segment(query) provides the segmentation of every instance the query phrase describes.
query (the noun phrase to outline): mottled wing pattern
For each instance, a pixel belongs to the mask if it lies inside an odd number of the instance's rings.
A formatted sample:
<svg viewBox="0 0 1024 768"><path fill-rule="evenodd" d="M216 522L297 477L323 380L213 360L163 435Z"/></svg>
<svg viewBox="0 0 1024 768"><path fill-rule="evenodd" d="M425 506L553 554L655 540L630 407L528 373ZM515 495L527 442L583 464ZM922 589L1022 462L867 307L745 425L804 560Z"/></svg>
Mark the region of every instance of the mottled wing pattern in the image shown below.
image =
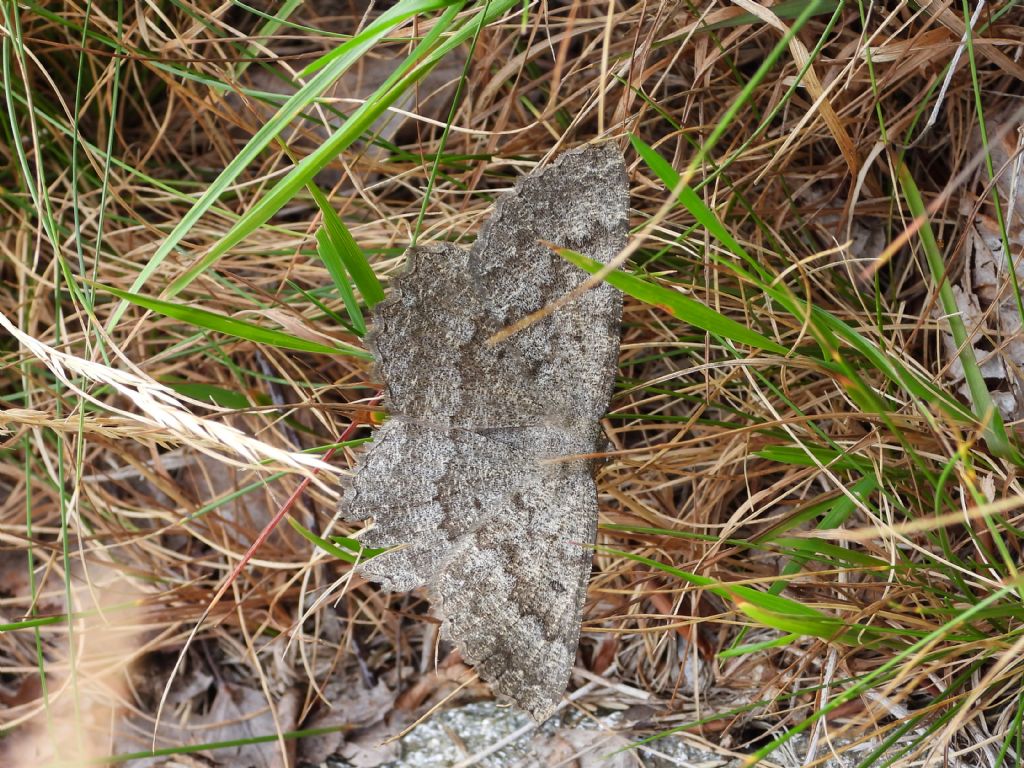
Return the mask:
<svg viewBox="0 0 1024 768"><path fill-rule="evenodd" d="M394 591L426 585L447 636L492 686L541 721L553 710L566 686L575 655L597 521L596 493L589 460L574 457L599 450L600 424L612 390L618 346L621 299L616 289L602 284L502 343L486 344L492 334L566 294L585 276L552 252L544 240L607 262L625 246L628 206L625 170L619 151L608 145L567 152L550 168L525 178L501 201L471 251L447 244L409 249L407 270L377 310L368 340L377 357L391 417L380 429L342 497L341 511L348 520L375 519L362 541L373 547L396 547L360 566L363 575Z"/></svg>
<svg viewBox="0 0 1024 768"><path fill-rule="evenodd" d="M618 352L621 293L606 283L494 347L485 343L494 333L555 301L579 285L586 275L551 251L549 242L607 262L626 245L628 190L622 156L611 144L567 152L545 171L522 178L513 192L500 199L470 252L449 244L410 248L406 273L397 282L390 299L377 307L369 343L376 353L391 413L474 429L534 425L541 419L569 428L579 424L589 426L603 415L610 397Z"/></svg>

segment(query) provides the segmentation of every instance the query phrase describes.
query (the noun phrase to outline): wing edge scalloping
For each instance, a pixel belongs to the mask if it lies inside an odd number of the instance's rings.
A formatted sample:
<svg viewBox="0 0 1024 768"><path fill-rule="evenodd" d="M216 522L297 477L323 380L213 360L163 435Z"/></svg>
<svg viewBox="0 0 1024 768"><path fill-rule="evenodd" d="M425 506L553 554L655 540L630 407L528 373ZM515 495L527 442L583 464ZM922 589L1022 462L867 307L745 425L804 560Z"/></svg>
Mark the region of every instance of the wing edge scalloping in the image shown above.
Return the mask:
<svg viewBox="0 0 1024 768"><path fill-rule="evenodd" d="M589 486L593 494L593 504L587 504L593 511L587 522L587 531L582 537L586 542L573 543L580 547L580 557L575 565L580 571L573 584L570 629L568 635L551 639L543 638L546 646L561 645L566 653L565 663L558 671L558 676L547 683L519 689L508 689L503 675L492 676L479 668L488 658L482 657L466 647L466 642L475 626L470 624L460 630L453 630L453 617L447 609L447 602L439 587L446 564L468 546L464 542L472 536L468 532L444 559L434 578L427 586L429 598L436 616L441 622L441 636L455 644L462 654L464 660L475 668L482 679L489 684L496 695L510 700L523 709L538 723L545 721L556 709L570 679L582 629L582 621L592 568L592 553L588 548L596 539L598 518L596 492L596 486L590 473L593 462L588 460L585 471L589 477ZM490 634L497 638L503 627L492 627ZM558 541L556 536L548 536L549 543ZM521 617L527 614L523 611L519 611ZM508 604L516 604L511 599Z"/></svg>

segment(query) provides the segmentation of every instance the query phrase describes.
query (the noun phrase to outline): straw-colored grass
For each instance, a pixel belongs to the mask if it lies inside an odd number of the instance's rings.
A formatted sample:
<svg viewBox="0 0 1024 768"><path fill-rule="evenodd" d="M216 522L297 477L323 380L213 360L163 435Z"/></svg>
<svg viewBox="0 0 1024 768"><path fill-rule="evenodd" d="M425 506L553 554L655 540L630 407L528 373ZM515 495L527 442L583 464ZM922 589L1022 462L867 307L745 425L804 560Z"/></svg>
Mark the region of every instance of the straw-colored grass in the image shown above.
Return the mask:
<svg viewBox="0 0 1024 768"><path fill-rule="evenodd" d="M2 3L0 222L0 752L11 765L104 764L153 749L200 752L229 766L326 754L363 733L393 735L455 691L445 706L489 694L437 634L423 594L384 595L352 574L359 545L335 518L336 470L345 471L381 414L363 332L410 242L471 241L499 190L564 149L594 140L617 140L629 163L634 227L624 275L609 278L627 293L619 381L605 425L612 447L598 468L602 522L577 668L565 706L597 713L619 708L627 739L690 738L728 754L778 762L779 746L801 732L806 766L845 751L856 765L1016 766L1024 757L1021 439L1024 403L1017 262L1024 239L1020 145L1024 13L1009 0L979 4L674 2L609 0L220 3Z"/></svg>

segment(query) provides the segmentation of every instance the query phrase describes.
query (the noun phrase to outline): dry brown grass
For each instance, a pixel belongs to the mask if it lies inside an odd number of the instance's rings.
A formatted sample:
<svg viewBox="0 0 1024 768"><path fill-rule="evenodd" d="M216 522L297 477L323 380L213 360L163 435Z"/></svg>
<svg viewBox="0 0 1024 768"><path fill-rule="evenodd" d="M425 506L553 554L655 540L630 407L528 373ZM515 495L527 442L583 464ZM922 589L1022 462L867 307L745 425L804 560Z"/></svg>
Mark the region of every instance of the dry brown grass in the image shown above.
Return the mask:
<svg viewBox="0 0 1024 768"><path fill-rule="evenodd" d="M52 2L47 13L6 5L4 22L17 110L4 127L0 236L0 310L23 335L2 344L0 507L0 725L27 762L148 749L166 678L211 598L303 479L299 471L272 475L254 455L287 467L288 456L334 441L353 419L368 420L375 388L365 360L288 351L222 335L133 307L106 332L116 302L86 280L125 289L199 194L274 110L241 89L281 90L269 73L301 69L332 38L282 26L271 38L253 38L259 22L239 7L194 0L184 4L129 3L119 23L113 2L91 7L79 117L73 118L84 5ZM851 684L1017 577L1020 510L968 514L1021 494L1015 459L992 455L977 424L959 422L902 391L869 365L858 370L886 407L872 412L854 385L809 356L735 352L656 306L630 301L625 313L620 384L606 424L613 448L600 468L602 544L719 581L770 588L787 562L778 546L742 546L797 532L876 558L873 564L806 562L783 595L854 623L888 628L905 645L869 647L808 636L733 658L718 652L780 635L743 613L740 605L608 550L596 554L576 686L590 686L571 706L628 709L629 732L641 735L678 727L726 752L747 752L833 701ZM931 219L951 277L963 274L962 249L984 186L975 173L946 189L977 158L974 73L987 117L1013 115L1022 93L1024 16L990 2L981 21L995 20L936 97L965 27L959 4L856 4L815 17L804 27L699 165L692 183L746 251L803 300L834 315L922 378L952 392L933 280L916 237L864 272L912 220L895 175L900 151L933 210ZM633 132L683 171L792 21L749 4L547 0L482 31L419 238L471 241L494 196L533 164L594 138L618 138L631 164L633 223L644 231L633 264L790 348L814 346L808 327L711 256L725 253L683 206L665 207L667 190L622 138ZM220 691L235 685L261 713L252 735L325 725L343 732L374 725L393 706L394 725L466 683L470 671L438 639L420 594L383 596L285 525L278 527L239 574L197 635L166 701L166 745L239 737L239 731L212 731ZM1004 736L1020 738L1020 612L1013 592L967 628L955 626L810 728L817 757L893 733L906 721L930 735L903 760L915 764L945 755L964 765L995 765ZM397 152L364 143L345 152L317 178L385 283L413 235L460 61L405 99L395 123L380 127ZM179 301L314 340L360 344L294 286L345 312L315 251L318 208L304 192L178 296ZM326 104L261 155L140 292L156 296L323 137L331 106L348 111L408 50L409 29L371 52ZM349 32L365 21L363 4L323 1L295 16L308 27ZM308 529L331 532L334 498L323 474L289 510ZM852 506L836 529L817 532L802 512L840 499ZM803 446L837 449L856 463L806 459ZM268 449L254 454L213 424L250 434ZM113 579L136 593L113 602L98 599ZM227 409L209 413L188 400L213 393ZM282 740L267 759L294 761L295 742ZM83 363L58 374L44 349ZM470 681L455 699L487 696L486 688ZM879 486L861 497L849 489L872 475ZM210 753L230 764L255 758L238 751ZM48 729L55 719L78 723L66 737ZM116 634L114 658L95 638ZM778 448L795 449L802 461L782 462ZM112 383L135 369L131 392ZM788 89L808 58L804 86ZM764 17L739 25L744 8ZM182 382L206 387L170 394Z"/></svg>

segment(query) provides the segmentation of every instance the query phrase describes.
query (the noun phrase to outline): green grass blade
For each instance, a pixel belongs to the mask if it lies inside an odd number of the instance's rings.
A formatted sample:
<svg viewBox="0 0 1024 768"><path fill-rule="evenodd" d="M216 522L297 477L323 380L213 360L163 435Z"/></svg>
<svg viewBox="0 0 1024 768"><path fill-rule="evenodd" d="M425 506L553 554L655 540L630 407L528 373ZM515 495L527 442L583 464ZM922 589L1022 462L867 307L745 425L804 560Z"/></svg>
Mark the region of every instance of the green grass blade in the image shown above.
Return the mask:
<svg viewBox="0 0 1024 768"><path fill-rule="evenodd" d="M100 284L93 284L98 288L110 293L124 301L188 323L192 325L246 340L292 350L320 354L334 355L338 354L349 355L365 359L372 359L372 355L367 351L346 345L331 346L300 338L277 330L267 329L251 323L198 308L147 297Z"/></svg>
<svg viewBox="0 0 1024 768"><path fill-rule="evenodd" d="M403 21L415 15L446 9L456 6L462 6L466 4L465 0L406 0L397 5L374 22L370 24L360 37L374 33L375 38L377 32L394 26L394 22L389 18L385 23L385 16L390 16L399 21ZM299 77L308 77L330 66L345 54L344 45L334 50L327 52L309 64L299 73Z"/></svg>
<svg viewBox="0 0 1024 768"><path fill-rule="evenodd" d="M384 290L371 265L340 217L317 186L310 184L308 188L322 213L324 226L330 237L346 270L362 295L367 304L371 308L384 299Z"/></svg>
<svg viewBox="0 0 1024 768"><path fill-rule="evenodd" d="M268 744L284 740L294 741L311 738L333 733L349 731L352 727L350 723L322 727L263 734L242 738L183 745L156 749L110 755L99 758L91 758L81 764L88 765L105 766L138 761L148 758L157 758L177 755L200 754L230 749L236 754L239 747L258 744ZM180 763L172 760L171 764Z"/></svg>
<svg viewBox="0 0 1024 768"><path fill-rule="evenodd" d="M361 337L364 333L359 331L354 327L343 317L329 307L325 305L323 301L312 292L297 285L293 281L288 281L288 286L295 291L296 295L300 295L323 313L325 317L354 334ZM352 299L355 300L353 295Z"/></svg>
<svg viewBox="0 0 1024 768"><path fill-rule="evenodd" d="M325 227L317 230L318 255L325 265L339 294L342 298L353 329L360 337L365 336L366 326L363 314L348 279L348 275L344 268L343 258L339 254L339 247Z"/></svg>
<svg viewBox="0 0 1024 768"><path fill-rule="evenodd" d="M292 12L302 5L303 0L282 0L276 9L273 15L266 14L238 3L236 3L254 15L264 18L264 23L258 28L253 36L255 40L269 40L281 26L285 24ZM260 52L256 45L251 44L246 47L242 58L234 67L234 76L237 80L253 62Z"/></svg>
<svg viewBox="0 0 1024 768"><path fill-rule="evenodd" d="M985 425L985 439L994 454L1002 458L1011 458L1020 463L1019 455L1010 444L1001 415L992 398L977 361L951 287L941 253L928 220L928 212L919 190L907 166L901 161L898 166L897 172L903 194L912 215L923 222L918 234L933 279L938 288L939 297L945 317L958 350L958 354L979 420Z"/></svg>
<svg viewBox="0 0 1024 768"><path fill-rule="evenodd" d="M746 25L764 24L763 20L751 13L744 12L733 17L700 27L702 32L704 32ZM807 0L784 0L771 6L772 13L780 19L795 19L803 13L807 5ZM822 0L813 11L813 15L825 15L834 13L840 4L840 0Z"/></svg>
<svg viewBox="0 0 1024 768"><path fill-rule="evenodd" d="M876 558L853 549L849 549L814 538L804 538L783 537L772 539L772 543L780 547L790 548L793 552L798 553L804 562L813 560L830 565L838 563L846 563L872 569L891 568L890 564L886 561ZM836 527L823 525L818 528L823 530Z"/></svg>
<svg viewBox="0 0 1024 768"><path fill-rule="evenodd" d="M783 647L791 644L800 639L800 635L796 634L787 634L769 640L756 643L747 644L721 650L716 653L716 658L721 659L727 659L750 654L774 648Z"/></svg>
<svg viewBox="0 0 1024 768"><path fill-rule="evenodd" d="M597 546L599 551L642 563L686 582L703 588L736 605L737 609L759 623L789 633L796 633L860 646L883 634L876 628L864 625L850 624L837 617L831 616L804 604L741 584L731 584L681 570L644 556L603 546Z"/></svg>
<svg viewBox="0 0 1024 768"><path fill-rule="evenodd" d="M827 704L758 750L748 758L747 765L753 765L767 757L775 750L801 733L839 707L869 690L876 681L881 681L900 665L905 663L946 635L953 629L967 622L983 609L1008 595L1017 585L1002 588L990 594L975 605L955 615L944 625L929 633L908 647L901 650L876 668L862 676L856 683L831 698Z"/></svg>
<svg viewBox="0 0 1024 768"><path fill-rule="evenodd" d="M405 0L387 11L362 33L339 46L333 59L284 103L275 115L256 133L239 153L207 188L174 228L140 272L130 290L135 293L145 284L182 240L238 177L277 136L305 109L318 98L353 64L373 47L391 29L417 14L444 7L449 4L443 0ZM236 224L232 231L237 237L231 244L239 241L271 216L332 157L349 144L388 106L399 96L399 91L388 101L371 99L358 111L373 114L373 118L367 121L349 120L341 131L353 135L345 142L335 141L330 153L320 153L319 164L309 163L301 171L298 167L273 189L279 193L274 197L276 205L266 206L261 210L267 211L263 219L255 213L259 206ZM107 330L114 328L128 305L123 302L109 317ZM179 279L169 295L173 296L190 282L190 278L183 282ZM216 260L230 245L222 248L210 261ZM193 275L202 271L193 269L186 274ZM283 189L289 190L285 196L280 193Z"/></svg>
<svg viewBox="0 0 1024 768"><path fill-rule="evenodd" d="M717 216L691 187L684 186L679 190L678 203L684 206L707 231L711 236L758 273L762 280L769 280L770 276L747 252L731 234ZM631 144L650 169L669 190L676 190L681 181L681 175L653 148L637 136L630 135Z"/></svg>
<svg viewBox="0 0 1024 768"><path fill-rule="evenodd" d="M211 403L217 406L237 411L252 407L253 403L245 394L211 384L198 383L161 377L160 383L164 384L183 396L206 403Z"/></svg>
<svg viewBox="0 0 1024 768"><path fill-rule="evenodd" d="M432 70L440 59L471 36L476 28L472 18L442 43L437 43L443 31L450 28L459 8L453 7L446 11L409 56L387 81L363 104L351 116L329 139L297 164L287 176L273 186L264 197L243 216L206 255L183 273L167 290L168 297L179 293L235 245L239 243L291 200L298 189L306 184L342 151L366 132L394 101ZM516 0L493 0L486 12L485 23L501 15Z"/></svg>
<svg viewBox="0 0 1024 768"><path fill-rule="evenodd" d="M302 160L255 205L196 263L172 283L165 295L175 296L230 249L268 220L336 156L364 134L381 114L413 85L425 76L445 55L470 37L476 29L475 18L466 20L444 42L438 43L442 33L450 28L458 9L452 6L436 23L406 60L380 88L352 114L342 126L316 150ZM492 0L485 12L485 23L501 16L516 0Z"/></svg>
<svg viewBox="0 0 1024 768"><path fill-rule="evenodd" d="M873 468L871 462L867 459L825 447L804 443L800 445L770 446L755 451L754 455L775 462L803 466L814 466L825 465L834 470L841 471L855 471L863 473L871 472Z"/></svg>
<svg viewBox="0 0 1024 768"><path fill-rule="evenodd" d="M662 308L682 321L715 335L743 345L787 356L789 350L767 337L676 291L653 283L645 279L625 272L615 271L605 277L607 282L629 295L648 304ZM591 274L598 272L604 264L572 251L558 248L557 252L569 262Z"/></svg>
<svg viewBox="0 0 1024 768"><path fill-rule="evenodd" d="M816 527L824 529L837 527L847 519L857 507L858 502L863 505L879 486L879 479L872 473L866 475L856 482L849 485L846 492L841 492L834 497L812 503L796 511L755 539L756 543L763 544L777 541L778 536L811 521L816 521Z"/></svg>
<svg viewBox="0 0 1024 768"><path fill-rule="evenodd" d="M856 388L875 402L878 398L859 383L859 379L840 353L843 344L849 345L873 367L902 389L920 401L923 410L937 405L949 416L959 421L974 424L979 420L947 392L913 372L892 355L825 310L798 300L784 284L778 284L745 250L713 212L693 190L684 187L679 194L679 201L711 235L750 268L750 273L732 261L711 257L746 281L754 285L801 324L809 320L808 329L822 349L821 359L817 363L857 384ZM666 186L676 189L681 177L655 150L638 138L631 137L634 148L654 173ZM868 410L879 410L867 402L860 402Z"/></svg>
<svg viewBox="0 0 1024 768"><path fill-rule="evenodd" d="M314 533L289 515L286 519L293 529L310 542L338 559L351 564L364 562L387 550L384 549L373 549L363 547L358 541L345 537L332 537L333 541L325 539ZM344 547L335 542L340 540Z"/></svg>
<svg viewBox="0 0 1024 768"><path fill-rule="evenodd" d="M734 597L733 602L741 612L761 625L776 629L786 633L819 638L830 641L839 640L845 636L849 642L857 642L856 635L849 631L847 624L838 618L823 614L816 616L809 616L787 612L767 609L760 605L739 597Z"/></svg>

